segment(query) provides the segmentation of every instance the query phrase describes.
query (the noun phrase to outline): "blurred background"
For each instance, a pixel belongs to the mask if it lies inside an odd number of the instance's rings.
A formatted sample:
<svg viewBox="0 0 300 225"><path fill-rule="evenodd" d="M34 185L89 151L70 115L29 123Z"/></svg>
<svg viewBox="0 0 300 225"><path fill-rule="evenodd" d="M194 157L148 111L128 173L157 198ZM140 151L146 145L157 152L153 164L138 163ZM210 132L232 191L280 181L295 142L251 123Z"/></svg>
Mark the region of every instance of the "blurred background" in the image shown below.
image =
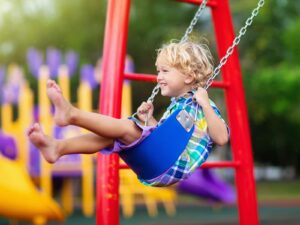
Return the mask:
<svg viewBox="0 0 300 225"><path fill-rule="evenodd" d="M16 162L20 169L13 174L14 165L1 166L9 162L0 160L0 173L7 179L16 179L20 171L27 173L29 180L22 182L46 192L49 198L40 200L40 196L34 197L37 206L50 204L55 208L55 213L44 213L46 219L61 220L61 209L66 216L63 224L94 224L94 157L85 158L80 156L67 157L55 166L48 165L40 159L38 152L26 140L25 131L33 121L41 121L45 126L46 132L59 138L84 132L75 128L61 129L54 126L51 117L53 110L43 94L45 80L49 77L58 81L63 87L64 94L75 104L83 109L97 111L101 81L101 62L107 1L103 0L33 0L29 1L11 0L0 0L0 52L1 152L4 157ZM243 77L251 131L259 207L261 224L300 224L300 97L299 93L300 81L300 1L268 0L260 13L238 47ZM121 174L121 185L120 192L122 215L121 224L237 224L237 215L235 203L234 172L231 168L198 172L195 182L208 182L197 188L204 188L204 192L196 194L176 187L166 190L161 196L149 189L130 190L130 186L139 184L131 182L133 174ZM165 0L132 0L129 25L126 70L152 74L156 73L155 63L156 49L172 39L181 39L198 6ZM130 115L150 94L154 84L131 81L124 83L124 100L123 116ZM206 9L192 33L193 39L206 41L215 56L215 65L218 64L213 26L209 9ZM257 4L257 0L230 0L230 4L235 30L238 31ZM13 213L4 214L0 205L0 224L11 224L19 220L19 224L45 224L42 219L32 220L26 216L15 218ZM230 145L213 152L210 161L231 159ZM226 119L226 110L222 91L211 89L210 94L220 107ZM159 96L156 100L155 106L157 117L161 116L170 99ZM5 189L0 190L0 204L6 205ZM213 188L216 183L221 189L210 194L207 190L209 184ZM37 195L32 188L32 197Z"/></svg>

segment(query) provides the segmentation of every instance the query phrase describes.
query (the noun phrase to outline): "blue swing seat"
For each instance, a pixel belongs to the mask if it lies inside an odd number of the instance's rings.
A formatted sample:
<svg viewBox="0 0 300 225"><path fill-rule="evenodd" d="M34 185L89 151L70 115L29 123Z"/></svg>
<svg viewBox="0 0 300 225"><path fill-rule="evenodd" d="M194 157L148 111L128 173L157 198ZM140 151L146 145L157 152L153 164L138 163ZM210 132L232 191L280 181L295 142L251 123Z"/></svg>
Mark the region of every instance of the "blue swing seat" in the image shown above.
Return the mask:
<svg viewBox="0 0 300 225"><path fill-rule="evenodd" d="M159 126L147 137L140 143L134 147L119 153L120 156L126 163L137 175L139 179L149 180L158 177L170 168L177 160L185 148L194 130L194 126L187 112L183 109L179 109L174 112ZM179 121L189 121L189 128L186 129Z"/></svg>

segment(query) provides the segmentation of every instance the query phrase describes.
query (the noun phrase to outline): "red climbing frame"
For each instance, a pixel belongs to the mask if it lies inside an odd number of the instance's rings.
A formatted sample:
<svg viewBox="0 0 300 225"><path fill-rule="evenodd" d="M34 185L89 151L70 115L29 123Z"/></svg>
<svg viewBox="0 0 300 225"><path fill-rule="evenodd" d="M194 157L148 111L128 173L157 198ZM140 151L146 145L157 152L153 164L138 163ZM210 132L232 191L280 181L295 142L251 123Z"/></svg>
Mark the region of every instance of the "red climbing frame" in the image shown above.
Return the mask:
<svg viewBox="0 0 300 225"><path fill-rule="evenodd" d="M248 118L245 100L238 55L236 49L233 54L229 59L227 63L222 69L222 81L214 82L212 86L224 89L227 108L229 125L231 130L231 141L233 156L233 162L227 162L205 163L202 168L219 167L231 167L235 169L235 174L238 204L239 218L240 225L258 225L258 215L255 184L253 172L253 161ZM103 58L103 78L101 87L100 102L100 113L120 118L122 84L124 79L140 80L147 81L156 81L155 76L144 74L124 74L124 67L128 28L128 22L130 7L130 0L109 0L108 4L105 35ZM97 225L119 225L119 197L118 193L119 181L119 169L128 168L124 165L119 165L119 160L117 155L104 156L100 154L98 155L97 178ZM231 45L234 38L234 33L229 6L228 0L210 0L207 5L211 8L219 56L224 56L228 47ZM200 4L202 0L181 0L179 1L195 4Z"/></svg>

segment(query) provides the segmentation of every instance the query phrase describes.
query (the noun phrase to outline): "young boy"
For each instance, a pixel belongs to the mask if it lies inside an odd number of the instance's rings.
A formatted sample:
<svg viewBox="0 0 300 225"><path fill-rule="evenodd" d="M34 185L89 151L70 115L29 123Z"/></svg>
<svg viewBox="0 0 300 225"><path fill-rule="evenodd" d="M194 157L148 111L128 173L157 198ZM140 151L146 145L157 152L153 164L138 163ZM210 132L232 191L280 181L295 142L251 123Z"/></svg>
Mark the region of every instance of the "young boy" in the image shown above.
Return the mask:
<svg viewBox="0 0 300 225"><path fill-rule="evenodd" d="M193 104L186 108L191 115L197 113L195 127L193 134L182 154L170 169L163 174L156 178L151 180L141 180L142 183L153 186L168 186L188 177L198 166L205 162L212 147L213 142L218 145L223 145L227 143L228 139L228 133L226 125L214 103L210 101L207 92L203 87L208 79L212 74L213 68L211 61L211 55L208 49L203 45L190 42L171 43L159 49L156 64L158 73L157 80L160 87L162 95L171 97L172 102L159 122L153 116L153 107L152 103L143 102L137 111L138 118L141 122L131 119L118 119L100 114L96 113L82 111L76 108L69 102L65 100L59 87L54 81L49 80L47 84L47 93L50 100L55 106L54 122L59 126L75 125L91 131L91 133L67 139L60 140L49 137L44 134L39 124L35 123L28 131L28 136L30 140L41 152L43 156L48 162L53 163L58 160L61 156L68 154L85 154L94 153L100 151L108 153L124 151L139 143L145 138L158 126L174 111L183 105L187 99L191 98L195 99L198 105ZM148 126L141 125L146 119L148 117ZM199 110L195 109L199 106Z"/></svg>

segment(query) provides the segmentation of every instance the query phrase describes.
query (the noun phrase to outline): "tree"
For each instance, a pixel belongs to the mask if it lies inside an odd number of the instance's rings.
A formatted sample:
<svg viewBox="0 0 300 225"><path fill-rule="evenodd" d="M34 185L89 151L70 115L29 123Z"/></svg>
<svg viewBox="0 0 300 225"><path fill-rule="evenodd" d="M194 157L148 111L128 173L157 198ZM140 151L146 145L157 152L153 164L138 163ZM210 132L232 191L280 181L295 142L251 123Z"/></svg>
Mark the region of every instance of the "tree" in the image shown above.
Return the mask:
<svg viewBox="0 0 300 225"><path fill-rule="evenodd" d="M250 114L253 145L255 152L255 159L260 163L285 166L290 165L294 165L300 173L300 154L298 141L300 130L300 95L297 94L300 84L300 66L292 67L287 64L275 67L263 69L255 74L246 78L248 98L248 103Z"/></svg>
<svg viewBox="0 0 300 225"><path fill-rule="evenodd" d="M300 68L297 64L299 61L299 47L295 44L299 38L299 24L300 18L298 13L300 8L300 1L287 1L271 0L266 2L261 15L255 19L254 24L247 36L241 43L240 50L245 76L244 76L252 135L253 146L255 157L255 161L259 163L283 166L292 165L297 169L298 175L300 171L299 163L300 161L300 156L297 136L300 132L300 114L298 89L300 82Z"/></svg>
<svg viewBox="0 0 300 225"><path fill-rule="evenodd" d="M254 24L251 28L251 32L247 32L247 38L241 42L240 49L241 57L243 60L244 65L250 73L263 66L272 66L285 61L288 56L291 52L291 49L295 49L295 46L292 46L288 49L286 49L287 44L292 40L287 40L286 36L286 32L291 32L289 30L296 26L295 21L299 19L300 1L267 0L260 15L254 20ZM294 38L293 42L299 34L298 35L295 31L290 38Z"/></svg>
<svg viewBox="0 0 300 225"><path fill-rule="evenodd" d="M29 47L35 47L43 51L47 48L52 46L64 50L72 49L80 53L82 61L95 61L101 55L103 39L106 6L104 1L94 0L87 2L82 0L66 1L52 0L54 1L38 1L40 0L26 1L14 0L8 1L2 0L2 2L8 5L11 9L1 15L0 34L0 57L1 63L6 63L16 62L24 65L26 58L26 52Z"/></svg>

